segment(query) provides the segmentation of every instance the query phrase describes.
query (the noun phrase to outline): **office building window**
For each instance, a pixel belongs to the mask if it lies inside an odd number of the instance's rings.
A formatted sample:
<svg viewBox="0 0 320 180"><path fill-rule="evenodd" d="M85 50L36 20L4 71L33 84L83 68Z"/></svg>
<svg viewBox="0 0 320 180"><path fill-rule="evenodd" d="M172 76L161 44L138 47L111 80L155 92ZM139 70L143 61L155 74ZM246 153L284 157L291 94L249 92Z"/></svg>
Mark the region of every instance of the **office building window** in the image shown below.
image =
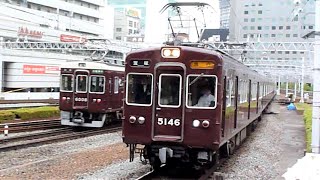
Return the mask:
<svg viewBox="0 0 320 180"><path fill-rule="evenodd" d="M132 29L129 29L129 34L132 34Z"/></svg>
<svg viewBox="0 0 320 180"><path fill-rule="evenodd" d="M251 22L255 22L255 18L251 18Z"/></svg>
<svg viewBox="0 0 320 180"><path fill-rule="evenodd" d="M285 51L285 54L289 54L290 52L289 51Z"/></svg>
<svg viewBox="0 0 320 180"><path fill-rule="evenodd" d="M258 30L262 30L262 27L260 26L257 27Z"/></svg>
<svg viewBox="0 0 320 180"><path fill-rule="evenodd" d="M297 54L297 51L293 51L292 54Z"/></svg>
<svg viewBox="0 0 320 180"><path fill-rule="evenodd" d="M290 26L286 26L287 31L288 30L291 29Z"/></svg>
<svg viewBox="0 0 320 180"><path fill-rule="evenodd" d="M258 14L262 14L262 10L260 10L259 9Z"/></svg>
<svg viewBox="0 0 320 180"><path fill-rule="evenodd" d="M279 26L279 30L282 30L283 28L283 26Z"/></svg>
<svg viewBox="0 0 320 180"><path fill-rule="evenodd" d="M269 34L264 34L264 38L268 38L269 36Z"/></svg>
<svg viewBox="0 0 320 180"><path fill-rule="evenodd" d="M121 36L117 36L116 39L117 40L121 40Z"/></svg>
<svg viewBox="0 0 320 180"><path fill-rule="evenodd" d="M286 37L289 38L290 36L290 34L286 34Z"/></svg>
<svg viewBox="0 0 320 180"><path fill-rule="evenodd" d="M248 11L244 11L244 14L248 14Z"/></svg>
<svg viewBox="0 0 320 180"><path fill-rule="evenodd" d="M269 30L270 29L269 26L264 26L264 27L265 30Z"/></svg>
<svg viewBox="0 0 320 180"><path fill-rule="evenodd" d="M271 34L271 37L276 37L276 34Z"/></svg>
<svg viewBox="0 0 320 180"><path fill-rule="evenodd" d="M133 21L129 21L129 27L133 27Z"/></svg>
<svg viewBox="0 0 320 180"><path fill-rule="evenodd" d="M272 26L272 30L276 30L276 26Z"/></svg>
<svg viewBox="0 0 320 180"><path fill-rule="evenodd" d="M122 28L116 28L116 32L121 32L122 30Z"/></svg>
<svg viewBox="0 0 320 180"><path fill-rule="evenodd" d="M247 38L249 36L247 34L243 34L243 38Z"/></svg>
<svg viewBox="0 0 320 180"><path fill-rule="evenodd" d="M254 38L254 34L250 34L250 38Z"/></svg>
<svg viewBox="0 0 320 180"><path fill-rule="evenodd" d="M248 30L248 26L244 26L243 29L244 30Z"/></svg>
<svg viewBox="0 0 320 180"><path fill-rule="evenodd" d="M262 6L261 2L260 4L259 2L258 6Z"/></svg>
<svg viewBox="0 0 320 180"><path fill-rule="evenodd" d="M309 26L309 29L313 29L313 26Z"/></svg>
<svg viewBox="0 0 320 180"><path fill-rule="evenodd" d="M248 22L248 18L244 18L244 22Z"/></svg>
<svg viewBox="0 0 320 180"><path fill-rule="evenodd" d="M250 29L251 30L255 30L255 26L251 26Z"/></svg>
<svg viewBox="0 0 320 180"><path fill-rule="evenodd" d="M298 34L293 34L293 37L298 37Z"/></svg>

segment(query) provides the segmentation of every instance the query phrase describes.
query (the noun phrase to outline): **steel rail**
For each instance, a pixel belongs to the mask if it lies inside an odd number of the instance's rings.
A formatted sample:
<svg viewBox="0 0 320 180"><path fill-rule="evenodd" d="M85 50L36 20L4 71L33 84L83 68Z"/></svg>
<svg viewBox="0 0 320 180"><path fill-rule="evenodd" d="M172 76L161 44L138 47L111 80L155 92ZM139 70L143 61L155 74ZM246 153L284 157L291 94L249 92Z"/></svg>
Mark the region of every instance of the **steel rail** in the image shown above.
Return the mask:
<svg viewBox="0 0 320 180"><path fill-rule="evenodd" d="M10 145L6 145L0 146L0 152L4 152L7 151L20 149L28 147L36 146L46 144L74 139L85 137L102 134L115 132L120 130L122 129L121 125L117 124L119 125L109 126L109 127L97 130L98 129L91 130L87 130L79 132L72 132L64 134L60 134L55 136L46 137L32 140L25 141L20 143Z"/></svg>

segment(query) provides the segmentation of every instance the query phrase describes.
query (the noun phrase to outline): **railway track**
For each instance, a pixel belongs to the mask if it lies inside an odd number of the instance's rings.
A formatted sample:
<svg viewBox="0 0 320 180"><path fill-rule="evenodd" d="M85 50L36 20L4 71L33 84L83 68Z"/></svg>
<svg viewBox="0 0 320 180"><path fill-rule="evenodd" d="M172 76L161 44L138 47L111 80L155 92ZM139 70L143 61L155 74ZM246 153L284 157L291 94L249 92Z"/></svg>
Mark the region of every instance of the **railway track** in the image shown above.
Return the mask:
<svg viewBox="0 0 320 180"><path fill-rule="evenodd" d="M144 174L138 178L136 179L139 180L162 179L164 180L168 179L191 179L206 180L210 179L215 180L223 180L225 176L221 173L217 173L216 171L219 166L224 163L227 159L223 158L224 159L221 159L219 164L214 165L207 169L201 170L203 171L199 171L192 169L186 169L188 168L174 170L175 167L171 167L164 166L164 165L157 170L151 170L151 171Z"/></svg>
<svg viewBox="0 0 320 180"><path fill-rule="evenodd" d="M108 127L101 129L90 129L77 132L72 131L70 128L65 128L57 130L46 132L48 133L38 133L40 134L34 136L30 135L15 137L12 138L13 142L12 141L11 143L9 138L5 139L1 139L0 148L0 152L8 151L13 150L20 149L28 147L37 146L50 143L69 140L74 139L86 137L96 135L115 132L120 130L122 129L121 124L117 124L117 125L108 126Z"/></svg>
<svg viewBox="0 0 320 180"><path fill-rule="evenodd" d="M45 120L31 121L12 123L8 123L0 124L0 131L4 132L2 131L6 130L4 128L6 124L9 128L9 133L13 133L30 131L37 130L54 128L61 127L61 124L60 119L56 119L52 120Z"/></svg>

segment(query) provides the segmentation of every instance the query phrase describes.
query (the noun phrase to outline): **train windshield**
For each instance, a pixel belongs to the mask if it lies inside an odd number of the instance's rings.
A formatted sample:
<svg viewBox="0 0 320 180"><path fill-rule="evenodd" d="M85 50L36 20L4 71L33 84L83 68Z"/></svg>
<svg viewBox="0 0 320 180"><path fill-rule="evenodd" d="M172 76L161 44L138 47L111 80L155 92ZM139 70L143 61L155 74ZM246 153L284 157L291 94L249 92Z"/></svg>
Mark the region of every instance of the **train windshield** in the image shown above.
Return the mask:
<svg viewBox="0 0 320 180"><path fill-rule="evenodd" d="M132 104L144 106L150 106L151 104L152 90L152 80L153 82L152 74L138 73L132 74L134 73L130 73L127 77L127 96L126 94L127 100L127 104Z"/></svg>
<svg viewBox="0 0 320 180"><path fill-rule="evenodd" d="M179 107L181 103L181 79L182 79L181 75L177 74L162 74L161 73L159 83L160 81L160 88L158 98L159 98L158 102L160 107Z"/></svg>
<svg viewBox="0 0 320 180"><path fill-rule="evenodd" d="M61 78L61 91L73 91L73 83L74 85L73 80L73 75L62 75Z"/></svg>
<svg viewBox="0 0 320 180"><path fill-rule="evenodd" d="M187 106L190 108L212 109L214 109L215 108L217 103L216 104L217 97L216 99L217 87L217 79L215 75L190 75L188 76L187 95Z"/></svg>
<svg viewBox="0 0 320 180"><path fill-rule="evenodd" d="M91 76L90 83L91 81L90 86L90 92L95 93L104 93L105 89L105 78L102 76Z"/></svg>
<svg viewBox="0 0 320 180"><path fill-rule="evenodd" d="M79 92L87 92L87 76L85 75L79 75L77 76L76 87L76 91Z"/></svg>

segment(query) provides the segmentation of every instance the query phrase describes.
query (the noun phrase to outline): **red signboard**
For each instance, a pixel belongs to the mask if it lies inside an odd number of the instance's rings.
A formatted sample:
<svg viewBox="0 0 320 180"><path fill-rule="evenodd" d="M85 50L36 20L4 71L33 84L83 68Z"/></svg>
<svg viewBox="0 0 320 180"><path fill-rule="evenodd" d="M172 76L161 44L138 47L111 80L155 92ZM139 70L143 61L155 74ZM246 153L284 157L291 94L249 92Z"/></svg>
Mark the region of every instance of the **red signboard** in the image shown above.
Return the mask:
<svg viewBox="0 0 320 180"><path fill-rule="evenodd" d="M51 66L35 65L23 65L23 74L59 74L59 70L60 72L59 66Z"/></svg>
<svg viewBox="0 0 320 180"><path fill-rule="evenodd" d="M78 42L82 43L87 41L86 38L78 36L75 36L62 34L60 36L60 41L63 42Z"/></svg>
<svg viewBox="0 0 320 180"><path fill-rule="evenodd" d="M42 38L42 37L44 33L45 32L35 30L29 29L26 27L19 27L18 31L18 35L21 36L26 36L36 38Z"/></svg>

